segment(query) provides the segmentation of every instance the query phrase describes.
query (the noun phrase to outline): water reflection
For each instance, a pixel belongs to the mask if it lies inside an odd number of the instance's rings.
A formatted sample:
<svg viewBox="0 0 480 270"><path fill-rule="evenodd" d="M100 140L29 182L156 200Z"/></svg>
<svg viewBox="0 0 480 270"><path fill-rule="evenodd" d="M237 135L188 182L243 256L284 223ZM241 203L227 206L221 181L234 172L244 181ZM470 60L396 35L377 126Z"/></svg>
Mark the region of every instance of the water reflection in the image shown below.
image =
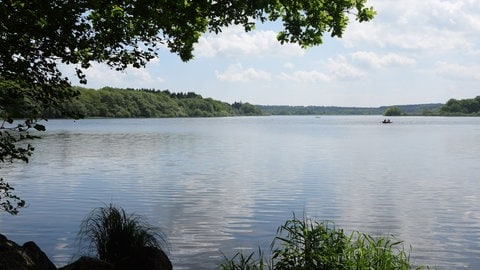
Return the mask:
<svg viewBox="0 0 480 270"><path fill-rule="evenodd" d="M240 250L255 250L259 245L267 249L277 227L294 212L333 221L348 230L358 230L373 234L393 234L413 247L413 257L416 262L429 264L443 269L462 268L466 265L472 269L480 268L480 215L477 209L480 199L478 176L480 169L478 119L400 118L387 127L378 123L375 117L257 117L249 118L115 120L52 121L48 123L48 134L39 142L29 165L17 164L7 168L4 178L13 183L21 196L29 201L29 206L16 217L0 216L1 231L18 242L35 240L59 266L65 264L82 253L75 241L81 219L93 208L112 202L120 205L128 211L143 214L168 235L170 255L176 269L212 269L221 261L223 252L228 255Z"/></svg>

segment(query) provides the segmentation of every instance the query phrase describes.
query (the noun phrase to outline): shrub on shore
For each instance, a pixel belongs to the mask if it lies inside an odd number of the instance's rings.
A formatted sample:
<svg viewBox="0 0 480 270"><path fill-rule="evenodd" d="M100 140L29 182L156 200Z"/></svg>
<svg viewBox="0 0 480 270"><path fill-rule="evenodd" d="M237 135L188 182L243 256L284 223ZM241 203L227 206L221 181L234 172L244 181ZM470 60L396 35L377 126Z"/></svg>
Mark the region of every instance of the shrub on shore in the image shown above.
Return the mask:
<svg viewBox="0 0 480 270"><path fill-rule="evenodd" d="M341 229L337 228L330 223L318 222L307 218L299 219L294 215L292 219L288 220L278 228L276 236L271 246L271 256L267 258L260 248L257 255L253 252L248 255L237 253L231 258L226 258L218 269L227 270L256 270L271 269L275 270L294 269L342 270L347 269L380 269L387 270L394 269L398 270L419 269L425 269L421 266L415 267L410 264L410 250L406 250L402 241L396 241L391 237L373 237L365 233L355 232L347 234Z"/></svg>
<svg viewBox="0 0 480 270"><path fill-rule="evenodd" d="M95 253L100 260L110 263L116 263L132 254L137 253L145 247L152 247L160 249L165 242L163 237L155 228L150 225L140 216L131 214L127 215L123 209L110 204L103 207L96 208L83 220L79 234L81 240L88 240L90 249Z"/></svg>

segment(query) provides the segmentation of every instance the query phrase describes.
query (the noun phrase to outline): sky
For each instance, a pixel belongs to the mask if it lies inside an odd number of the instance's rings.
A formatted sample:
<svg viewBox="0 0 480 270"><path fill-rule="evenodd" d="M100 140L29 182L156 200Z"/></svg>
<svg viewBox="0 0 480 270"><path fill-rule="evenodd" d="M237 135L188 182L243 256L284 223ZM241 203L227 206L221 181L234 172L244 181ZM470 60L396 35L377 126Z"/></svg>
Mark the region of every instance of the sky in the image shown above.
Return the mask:
<svg viewBox="0 0 480 270"><path fill-rule="evenodd" d="M258 24L256 30L246 34L241 27L228 27L220 34L204 34L194 49L194 59L186 63L166 49L160 51L159 56L142 69L129 68L123 72L114 71L103 65L96 64L86 72L88 81L87 87L97 89L106 86L125 88L150 88L175 92L194 92L203 96L231 103L238 101L261 105L282 105L372 107L394 105L434 103L444 103L451 99L473 98L480 95L480 5L478 0L369 0L366 5L373 6L378 13L372 22L360 23L352 19L342 38L331 38L326 34L322 45L306 49L293 44L281 45L276 38L280 23ZM79 85L73 74L73 68L65 68L64 73L70 77L74 85Z"/></svg>

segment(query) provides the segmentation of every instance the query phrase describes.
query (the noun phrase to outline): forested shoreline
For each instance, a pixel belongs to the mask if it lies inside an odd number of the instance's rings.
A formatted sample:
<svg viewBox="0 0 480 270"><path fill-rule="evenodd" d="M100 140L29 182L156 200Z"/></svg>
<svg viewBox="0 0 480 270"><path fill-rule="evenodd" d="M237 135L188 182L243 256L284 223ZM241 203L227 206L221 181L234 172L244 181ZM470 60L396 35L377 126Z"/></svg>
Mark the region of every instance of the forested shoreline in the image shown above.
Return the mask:
<svg viewBox="0 0 480 270"><path fill-rule="evenodd" d="M445 105L440 108L440 115L451 116L480 116L480 96L476 96L478 97L467 99L459 99L461 100L454 99L450 99Z"/></svg>
<svg viewBox="0 0 480 270"><path fill-rule="evenodd" d="M480 116L480 96L468 99L450 99L444 104L440 103L424 104L402 105L371 107L349 107L327 106L299 106L277 105L257 105L255 106L266 114L273 115L381 115L391 108L395 108L399 110L399 115L408 116Z"/></svg>
<svg viewBox="0 0 480 270"><path fill-rule="evenodd" d="M44 113L44 118L63 118L67 115L76 115L80 118L148 118L177 117L215 117L238 116L279 115L382 115L393 106L369 107L310 106L266 105L253 105L249 103L237 102L231 104L210 98L204 98L200 95L193 92L172 92L168 90L122 88L104 87L98 90L79 87L73 87L73 90L79 92L77 97L64 103L60 109L50 109ZM450 99L444 104L440 103L426 104L398 105L394 106L403 116L480 116L480 96L469 99Z"/></svg>
<svg viewBox="0 0 480 270"><path fill-rule="evenodd" d="M368 107L349 107L327 106L290 106L286 105L282 106L275 106L255 105L265 113L273 115L381 115L392 106ZM404 105L394 105L403 112L403 115L415 116L426 115L431 115L438 114L440 109L444 105L440 103L433 104L426 104Z"/></svg>
<svg viewBox="0 0 480 270"><path fill-rule="evenodd" d="M159 91L152 89L126 89L106 87L97 90L78 87L72 88L80 94L77 97L62 104L62 110L56 109L51 109L45 112L45 118L64 118L67 111L70 115L76 115L81 118L150 118L173 117L210 117L263 115L262 111L258 109L253 105L248 103L236 102L231 104L209 98L205 98L193 92L184 92L175 93L168 90Z"/></svg>

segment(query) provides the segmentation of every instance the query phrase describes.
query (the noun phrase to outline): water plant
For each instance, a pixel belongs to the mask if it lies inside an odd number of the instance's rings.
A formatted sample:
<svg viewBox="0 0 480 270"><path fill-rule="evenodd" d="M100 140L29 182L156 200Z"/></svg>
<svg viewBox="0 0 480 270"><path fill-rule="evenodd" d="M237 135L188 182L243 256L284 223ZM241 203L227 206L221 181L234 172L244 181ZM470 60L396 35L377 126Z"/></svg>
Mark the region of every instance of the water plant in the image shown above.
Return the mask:
<svg viewBox="0 0 480 270"><path fill-rule="evenodd" d="M82 221L79 237L80 241L88 240L90 250L96 253L98 259L111 263L116 263L132 254L136 253L144 247L153 247L161 249L166 243L163 236L158 229L148 224L143 217L133 214L127 214L124 209L111 204L96 208Z"/></svg>
<svg viewBox="0 0 480 270"><path fill-rule="evenodd" d="M272 243L273 257L276 262L274 269L340 269L344 263L344 259L343 255L348 246L348 238L342 230L330 225L329 223L322 223L309 219L297 219L294 214L293 219L287 220L284 225L280 226L277 230L277 235Z"/></svg>
<svg viewBox="0 0 480 270"><path fill-rule="evenodd" d="M391 269L406 270L414 268L410 263L410 254L411 248L407 251L404 246L402 241L395 240L394 236L378 237L374 237L364 233L356 232L352 232L349 238L349 245L344 254L346 265L346 269ZM421 269L424 267L418 267L415 269Z"/></svg>
<svg viewBox="0 0 480 270"><path fill-rule="evenodd" d="M265 258L263 251L259 247L257 257L254 257L255 253L253 252L248 255L245 255L241 252L236 253L232 258L229 258L224 255L224 261L219 267L220 269L225 270L263 270L272 269L273 263L271 259L269 260Z"/></svg>
<svg viewBox="0 0 480 270"><path fill-rule="evenodd" d="M402 241L397 241L391 236L383 236L375 237L355 231L347 235L342 229L335 227L331 222L320 222L307 218L299 219L293 214L293 218L288 220L277 229L277 234L271 245L271 258L266 258L264 253L260 249L256 258L254 252L248 255L237 253L231 258L225 257L219 268L223 270L261 270L265 269L280 270L292 269L296 270L311 269L322 270L326 269L330 270L377 269L390 270L425 269L421 266L415 267L410 263L410 250L406 250Z"/></svg>

